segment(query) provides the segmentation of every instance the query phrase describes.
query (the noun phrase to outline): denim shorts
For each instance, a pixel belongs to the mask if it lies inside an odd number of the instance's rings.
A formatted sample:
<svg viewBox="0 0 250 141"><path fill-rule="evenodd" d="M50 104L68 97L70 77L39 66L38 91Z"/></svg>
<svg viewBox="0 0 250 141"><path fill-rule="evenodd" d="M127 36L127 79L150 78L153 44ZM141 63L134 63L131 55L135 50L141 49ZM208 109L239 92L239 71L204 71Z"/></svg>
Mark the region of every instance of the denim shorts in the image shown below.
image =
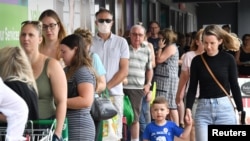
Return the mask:
<svg viewBox="0 0 250 141"><path fill-rule="evenodd" d="M195 124L196 140L199 141L208 141L208 125L214 125L218 124L223 125L237 124L234 109L228 97L226 96L224 97L218 98L202 99L198 99L198 104L196 109L195 120Z"/></svg>

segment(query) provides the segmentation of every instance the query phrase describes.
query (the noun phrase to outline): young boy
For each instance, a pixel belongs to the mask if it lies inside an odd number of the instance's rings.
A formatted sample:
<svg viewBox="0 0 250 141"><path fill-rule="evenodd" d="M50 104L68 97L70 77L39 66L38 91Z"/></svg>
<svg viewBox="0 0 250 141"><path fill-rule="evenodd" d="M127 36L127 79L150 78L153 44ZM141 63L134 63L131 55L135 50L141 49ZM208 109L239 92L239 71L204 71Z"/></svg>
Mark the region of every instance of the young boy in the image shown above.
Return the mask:
<svg viewBox="0 0 250 141"><path fill-rule="evenodd" d="M174 141L174 136L176 136L182 139L186 139L188 138L191 131L192 125L192 117L185 117L186 124L184 129L178 126L174 122L166 120L166 116L169 114L168 103L164 97L159 97L156 97L152 104L151 110L152 118L155 120L148 124L143 134L143 141Z"/></svg>

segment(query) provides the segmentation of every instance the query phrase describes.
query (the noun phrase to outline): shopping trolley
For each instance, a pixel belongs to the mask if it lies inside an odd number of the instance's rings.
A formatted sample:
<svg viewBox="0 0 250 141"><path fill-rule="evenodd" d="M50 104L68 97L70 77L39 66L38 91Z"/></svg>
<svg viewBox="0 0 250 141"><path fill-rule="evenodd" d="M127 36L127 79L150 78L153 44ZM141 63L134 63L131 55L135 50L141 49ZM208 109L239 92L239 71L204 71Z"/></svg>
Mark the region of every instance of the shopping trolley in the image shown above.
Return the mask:
<svg viewBox="0 0 250 141"><path fill-rule="evenodd" d="M26 141L52 141L52 138L53 136L56 123L56 122L55 118L54 120L29 120L26 125L26 127L24 131L24 136L26 139ZM6 127L0 127L0 141L4 141L4 138L6 134ZM67 122L66 120L64 127L64 131L67 133L63 133L63 139L64 141L68 141L68 137L67 131L68 133L67 126Z"/></svg>
<svg viewBox="0 0 250 141"><path fill-rule="evenodd" d="M29 121L30 125L31 126L27 125L27 130L26 128L24 134L25 136L27 141L52 141L52 137L54 133L55 123L56 125L56 120L35 120L33 121Z"/></svg>

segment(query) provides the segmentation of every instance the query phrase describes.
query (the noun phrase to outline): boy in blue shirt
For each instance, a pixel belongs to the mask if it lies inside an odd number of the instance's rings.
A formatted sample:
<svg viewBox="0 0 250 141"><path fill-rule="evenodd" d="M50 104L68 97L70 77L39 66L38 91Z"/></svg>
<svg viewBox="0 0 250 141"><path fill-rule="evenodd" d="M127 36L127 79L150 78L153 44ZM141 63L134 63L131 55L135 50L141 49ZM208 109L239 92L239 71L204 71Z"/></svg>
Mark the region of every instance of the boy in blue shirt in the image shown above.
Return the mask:
<svg viewBox="0 0 250 141"><path fill-rule="evenodd" d="M169 113L168 103L164 97L159 97L156 97L152 104L151 110L152 118L155 120L148 124L143 134L143 141L174 141L174 136L176 136L182 139L187 139L189 136L191 131L192 125L192 117L185 117L186 124L184 129L178 126L174 122L166 120L166 117Z"/></svg>

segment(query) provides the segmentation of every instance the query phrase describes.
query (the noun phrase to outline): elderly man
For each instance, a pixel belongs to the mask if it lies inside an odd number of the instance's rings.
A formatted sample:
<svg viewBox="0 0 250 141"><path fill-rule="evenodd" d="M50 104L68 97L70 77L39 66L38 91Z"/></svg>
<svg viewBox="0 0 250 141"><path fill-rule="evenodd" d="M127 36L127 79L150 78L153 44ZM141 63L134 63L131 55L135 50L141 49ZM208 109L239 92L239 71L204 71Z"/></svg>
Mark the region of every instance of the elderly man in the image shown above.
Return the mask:
<svg viewBox="0 0 250 141"><path fill-rule="evenodd" d="M139 118L141 110L141 105L143 97L149 93L150 91L151 82L153 74L152 66L151 61L151 52L149 47L145 44L143 44L143 42L145 38L145 29L143 26L139 25L135 25L131 28L130 33L130 37L131 43L129 49L130 53L129 64L129 70L127 78L127 84L123 86L124 88L123 90L125 95L129 95L128 96L131 102L135 117L133 122L131 126L131 141L139 141Z"/></svg>

